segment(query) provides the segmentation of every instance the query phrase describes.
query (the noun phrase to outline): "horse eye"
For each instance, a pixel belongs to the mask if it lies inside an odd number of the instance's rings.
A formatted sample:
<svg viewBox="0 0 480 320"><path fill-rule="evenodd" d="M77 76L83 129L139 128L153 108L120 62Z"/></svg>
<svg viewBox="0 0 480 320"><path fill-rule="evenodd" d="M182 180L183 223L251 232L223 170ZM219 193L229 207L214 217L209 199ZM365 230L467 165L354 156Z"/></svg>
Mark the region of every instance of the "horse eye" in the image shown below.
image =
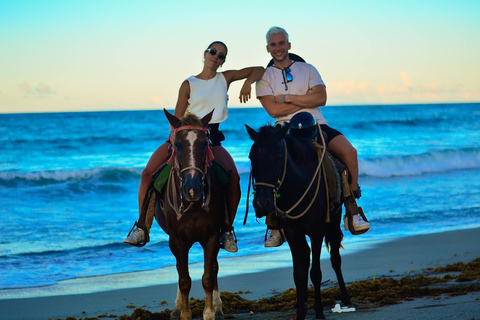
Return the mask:
<svg viewBox="0 0 480 320"><path fill-rule="evenodd" d="M179 151L182 149L182 144L178 142L175 142L174 144L175 148Z"/></svg>

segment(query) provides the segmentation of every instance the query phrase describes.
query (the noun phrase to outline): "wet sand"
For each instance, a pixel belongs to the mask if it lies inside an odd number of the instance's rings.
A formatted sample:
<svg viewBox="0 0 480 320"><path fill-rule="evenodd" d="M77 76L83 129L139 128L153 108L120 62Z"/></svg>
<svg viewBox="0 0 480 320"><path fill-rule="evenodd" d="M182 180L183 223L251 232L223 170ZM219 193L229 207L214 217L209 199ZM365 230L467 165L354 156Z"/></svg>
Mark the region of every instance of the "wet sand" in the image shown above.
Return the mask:
<svg viewBox="0 0 480 320"><path fill-rule="evenodd" d="M422 269L436 267L459 262L468 262L480 257L480 229L465 230L400 238L376 245L366 250L343 256L342 270L347 284L360 280L384 277L397 277L422 273ZM0 320L32 319L64 319L69 316L78 318L131 314L136 306L156 313L166 308L173 309L176 295L176 284L167 284L131 289L113 290L104 292L21 299L0 299ZM387 319L391 320L412 318L425 320L432 319L480 319L480 292L475 292L466 295L451 297L441 297L437 299L421 298L396 305L341 314L331 313L329 308L325 307L325 314L328 319ZM257 300L294 287L291 267L287 267L261 272L229 276L219 278L220 291L249 292L241 295L246 299ZM289 314L269 313L253 315L234 315L236 319L272 319L278 316L283 319ZM328 260L322 259L323 280L337 281ZM200 299L204 297L201 281L193 281L191 296ZM313 319L313 313L309 313L308 319Z"/></svg>

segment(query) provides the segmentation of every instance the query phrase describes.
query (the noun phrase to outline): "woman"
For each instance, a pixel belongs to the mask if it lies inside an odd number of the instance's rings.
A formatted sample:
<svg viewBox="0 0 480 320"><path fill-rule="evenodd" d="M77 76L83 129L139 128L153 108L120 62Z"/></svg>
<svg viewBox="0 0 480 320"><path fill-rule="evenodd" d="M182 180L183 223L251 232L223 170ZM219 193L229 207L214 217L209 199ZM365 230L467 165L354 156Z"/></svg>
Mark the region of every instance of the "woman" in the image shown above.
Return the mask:
<svg viewBox="0 0 480 320"><path fill-rule="evenodd" d="M227 105L228 96L227 92L230 84L236 80L246 79L239 96L241 102L247 102L251 96L251 84L261 79L265 69L261 67L251 67L238 70L230 70L222 72L217 72L218 68L222 66L226 59L228 49L223 42L215 41L208 46L204 53L204 63L202 72L185 80L181 85L174 114L177 118L183 116L185 112L192 112L201 118L215 109L212 119L209 124L210 135L214 157L227 171L231 171L230 181L228 187L228 202L231 225L225 227L221 240L222 247L229 252L237 252L238 248L233 235L233 223L241 196L239 175L232 157L220 144L225 139L219 128L219 124L227 119L228 114ZM142 173L138 196L140 217L134 228L123 242L136 246L144 246L148 241L148 235L152 222L152 217L148 218L141 215L141 209L146 192L151 182L151 176L169 156L168 150L169 142L167 141L158 148L152 155Z"/></svg>

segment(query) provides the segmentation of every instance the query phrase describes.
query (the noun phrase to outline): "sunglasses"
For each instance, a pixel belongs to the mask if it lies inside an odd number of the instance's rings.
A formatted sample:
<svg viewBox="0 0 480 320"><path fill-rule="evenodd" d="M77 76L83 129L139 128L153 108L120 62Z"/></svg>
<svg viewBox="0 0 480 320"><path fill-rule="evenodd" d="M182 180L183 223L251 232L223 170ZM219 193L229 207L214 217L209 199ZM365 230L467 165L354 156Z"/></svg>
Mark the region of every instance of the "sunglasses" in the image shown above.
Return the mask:
<svg viewBox="0 0 480 320"><path fill-rule="evenodd" d="M287 82L291 82L293 81L293 77L291 73L291 69L288 67L283 70L285 70Z"/></svg>
<svg viewBox="0 0 480 320"><path fill-rule="evenodd" d="M217 50L213 48L212 48L205 50L207 51L213 56L215 56L217 54ZM225 54L221 53L219 53L218 56L219 59L224 60L225 60L226 56Z"/></svg>

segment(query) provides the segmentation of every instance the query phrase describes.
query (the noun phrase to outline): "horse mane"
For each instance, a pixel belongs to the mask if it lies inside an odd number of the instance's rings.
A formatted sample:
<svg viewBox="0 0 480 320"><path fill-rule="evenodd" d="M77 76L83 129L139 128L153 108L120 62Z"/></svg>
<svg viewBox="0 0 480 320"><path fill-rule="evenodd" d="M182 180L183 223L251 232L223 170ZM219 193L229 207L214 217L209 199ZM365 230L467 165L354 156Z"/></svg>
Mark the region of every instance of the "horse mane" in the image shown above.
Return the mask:
<svg viewBox="0 0 480 320"><path fill-rule="evenodd" d="M294 138L287 134L285 137L285 139L289 153L295 161L309 161L316 158L316 153L312 151L313 149L310 144L310 140L304 139L298 139ZM275 140L274 134L279 130L271 125L265 125L259 128L259 140L273 143Z"/></svg>
<svg viewBox="0 0 480 320"><path fill-rule="evenodd" d="M264 125L260 127L258 132L259 134L259 140L262 141L267 141L272 143L276 140L275 139L274 135L277 130L276 129L276 128L271 125Z"/></svg>
<svg viewBox="0 0 480 320"><path fill-rule="evenodd" d="M190 112L188 112L183 115L183 116L179 118L179 121L175 127L176 128L178 128L184 126L194 126L203 127L202 123L200 118L194 114Z"/></svg>

